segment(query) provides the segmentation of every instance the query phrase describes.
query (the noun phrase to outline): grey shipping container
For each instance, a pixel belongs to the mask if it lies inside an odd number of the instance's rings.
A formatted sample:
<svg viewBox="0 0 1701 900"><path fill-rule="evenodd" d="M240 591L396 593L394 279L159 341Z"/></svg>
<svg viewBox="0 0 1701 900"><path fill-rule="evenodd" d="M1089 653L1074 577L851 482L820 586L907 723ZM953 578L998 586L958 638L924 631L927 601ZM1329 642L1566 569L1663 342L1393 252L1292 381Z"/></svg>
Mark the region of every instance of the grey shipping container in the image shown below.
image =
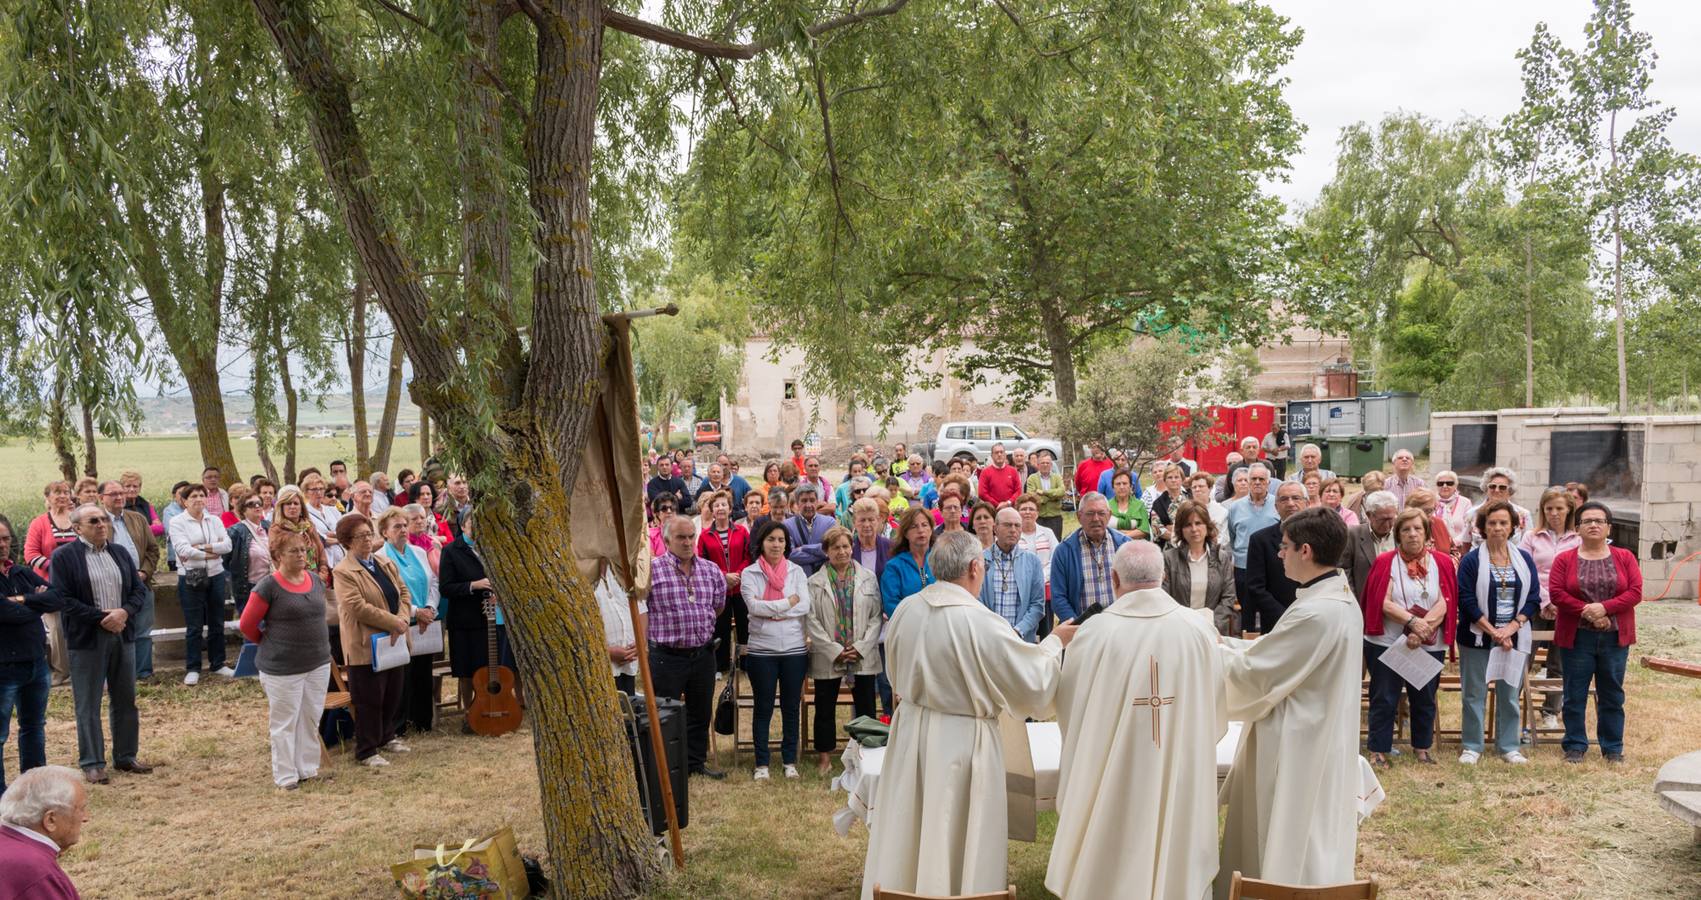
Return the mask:
<svg viewBox="0 0 1701 900"><path fill-rule="evenodd" d="M1385 453L1390 457L1398 449L1407 449L1417 456L1424 456L1428 452L1431 407L1429 401L1418 394L1410 392L1380 392L1359 397L1363 409L1361 433L1387 435Z"/></svg>

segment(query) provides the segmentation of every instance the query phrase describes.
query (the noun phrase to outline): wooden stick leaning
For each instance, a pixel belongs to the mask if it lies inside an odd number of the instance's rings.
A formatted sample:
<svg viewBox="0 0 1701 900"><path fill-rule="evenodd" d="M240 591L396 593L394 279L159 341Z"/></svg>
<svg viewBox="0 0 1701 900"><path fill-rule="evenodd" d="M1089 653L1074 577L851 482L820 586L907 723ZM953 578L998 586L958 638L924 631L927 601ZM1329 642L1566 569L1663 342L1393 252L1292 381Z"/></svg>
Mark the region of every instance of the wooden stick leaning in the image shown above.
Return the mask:
<svg viewBox="0 0 1701 900"><path fill-rule="evenodd" d="M682 842L665 745L662 737L647 648L647 628L642 628L634 577L631 569L623 512L624 508L615 469L612 437L605 399L599 394L598 413L602 420L602 450L608 475L607 479L620 549L619 567L628 598L631 619L633 623L640 678L648 716L648 730L652 752L659 768L657 779L660 786L670 837L671 854L677 871L685 868Z"/></svg>

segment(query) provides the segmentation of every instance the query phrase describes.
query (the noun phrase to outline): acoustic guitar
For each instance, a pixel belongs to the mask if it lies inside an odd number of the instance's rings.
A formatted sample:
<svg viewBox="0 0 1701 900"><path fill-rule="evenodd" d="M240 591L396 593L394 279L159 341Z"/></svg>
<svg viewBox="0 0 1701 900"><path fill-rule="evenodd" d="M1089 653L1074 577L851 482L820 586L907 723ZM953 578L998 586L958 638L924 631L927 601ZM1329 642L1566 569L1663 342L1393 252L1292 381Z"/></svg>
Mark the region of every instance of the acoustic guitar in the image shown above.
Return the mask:
<svg viewBox="0 0 1701 900"><path fill-rule="evenodd" d="M466 714L466 721L474 733L484 736L499 736L516 730L521 724L523 715L517 696L513 671L499 663L495 595L487 595L482 604L487 622L487 664L475 672L473 679L475 690L471 705Z"/></svg>

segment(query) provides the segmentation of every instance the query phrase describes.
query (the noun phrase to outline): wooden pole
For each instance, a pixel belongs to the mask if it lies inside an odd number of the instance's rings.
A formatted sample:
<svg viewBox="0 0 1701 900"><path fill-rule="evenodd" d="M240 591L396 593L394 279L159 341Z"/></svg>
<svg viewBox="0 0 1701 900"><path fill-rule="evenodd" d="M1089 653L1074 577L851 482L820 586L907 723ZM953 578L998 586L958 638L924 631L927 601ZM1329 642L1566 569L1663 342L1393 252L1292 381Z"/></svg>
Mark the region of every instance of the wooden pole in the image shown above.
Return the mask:
<svg viewBox="0 0 1701 900"><path fill-rule="evenodd" d="M635 583L630 564L630 556L625 529L624 509L615 467L611 419L608 415L608 405L604 396L598 395L598 412L603 424L602 447L610 497L615 516L615 528L620 550L619 568L627 591L631 619L634 624L640 677L648 715L648 728L652 752L660 768L658 775L670 837L671 852L676 870L682 871L685 867L681 835L671 781L671 773L659 723L659 717L647 649L647 635L637 630L640 619L637 592L631 588ZM615 334L620 340L625 338L616 329Z"/></svg>

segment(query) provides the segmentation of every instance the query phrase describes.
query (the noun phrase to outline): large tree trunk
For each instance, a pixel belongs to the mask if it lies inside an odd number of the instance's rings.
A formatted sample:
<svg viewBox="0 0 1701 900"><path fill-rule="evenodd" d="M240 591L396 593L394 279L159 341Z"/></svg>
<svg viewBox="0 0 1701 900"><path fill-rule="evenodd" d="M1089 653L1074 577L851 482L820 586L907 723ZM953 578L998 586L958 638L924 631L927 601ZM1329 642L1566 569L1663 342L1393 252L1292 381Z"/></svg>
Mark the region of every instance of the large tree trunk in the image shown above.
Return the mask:
<svg viewBox="0 0 1701 900"><path fill-rule="evenodd" d="M655 869L651 838L639 812L628 751L618 720L595 598L573 563L568 501L594 403L604 330L596 309L589 198L597 84L601 61L601 7L592 0L555 0L527 5L536 18L537 74L525 140L528 186L537 224L530 355L523 353L508 309L469 306L463 333L451 333L434 318L415 266L387 219L350 100L350 86L306 0L251 0L279 49L309 117L311 135L366 276L404 342L415 373L410 393L446 430L454 461L492 490L478 498L481 549L509 622L533 721L544 827L553 873L551 896L593 899L635 896ZM468 22L473 53L495 51L479 39L495 5L468 0ZM495 350L498 366L469 374L456 350L475 340L481 351ZM495 390L472 397L464 385L481 377ZM487 431L478 412L496 406L497 429ZM469 298L492 299L472 289L476 273L468 271ZM478 80L474 94L495 89Z"/></svg>
<svg viewBox="0 0 1701 900"><path fill-rule="evenodd" d="M405 353L399 334L393 341L390 354L384 405L376 443L366 466L368 472L388 472L395 434L400 403Z"/></svg>
<svg viewBox="0 0 1701 900"><path fill-rule="evenodd" d="M351 397L355 438L355 458L356 480L365 480L371 474L368 443L365 386L367 285L357 266L354 288L349 336L345 344L351 384Z"/></svg>

